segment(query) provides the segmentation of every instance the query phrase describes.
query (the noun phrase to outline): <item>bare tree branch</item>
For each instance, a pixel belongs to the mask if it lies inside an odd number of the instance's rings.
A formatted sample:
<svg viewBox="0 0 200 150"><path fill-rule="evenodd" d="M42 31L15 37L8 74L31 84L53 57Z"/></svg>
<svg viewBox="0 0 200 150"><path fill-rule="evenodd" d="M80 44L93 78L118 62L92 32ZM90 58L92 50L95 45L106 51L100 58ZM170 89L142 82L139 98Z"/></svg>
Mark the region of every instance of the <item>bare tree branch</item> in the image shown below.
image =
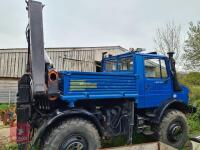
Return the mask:
<svg viewBox="0 0 200 150"><path fill-rule="evenodd" d="M167 51L168 52L172 51L175 52L175 59L178 59L180 54L181 49L180 48L181 46L180 41L180 37L181 27L179 24L178 26L174 24L173 20L172 22L167 23L164 27L165 28L159 28L159 26L156 30L156 35L154 39L154 42L156 46L156 50L159 52L160 52L165 55L167 55Z"/></svg>

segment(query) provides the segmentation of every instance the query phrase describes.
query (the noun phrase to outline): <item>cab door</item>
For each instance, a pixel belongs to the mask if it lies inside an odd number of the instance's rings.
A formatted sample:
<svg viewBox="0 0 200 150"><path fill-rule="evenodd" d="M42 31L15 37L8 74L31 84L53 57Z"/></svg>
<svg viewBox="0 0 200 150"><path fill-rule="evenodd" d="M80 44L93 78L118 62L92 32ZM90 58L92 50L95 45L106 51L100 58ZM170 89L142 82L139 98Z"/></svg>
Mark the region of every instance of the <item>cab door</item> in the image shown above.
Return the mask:
<svg viewBox="0 0 200 150"><path fill-rule="evenodd" d="M145 99L145 103L146 107L155 107L159 106L162 102L172 97L173 92L172 89L172 82L170 77L169 66L168 66L164 57L163 58L157 57L144 57L144 79L145 77L144 83Z"/></svg>

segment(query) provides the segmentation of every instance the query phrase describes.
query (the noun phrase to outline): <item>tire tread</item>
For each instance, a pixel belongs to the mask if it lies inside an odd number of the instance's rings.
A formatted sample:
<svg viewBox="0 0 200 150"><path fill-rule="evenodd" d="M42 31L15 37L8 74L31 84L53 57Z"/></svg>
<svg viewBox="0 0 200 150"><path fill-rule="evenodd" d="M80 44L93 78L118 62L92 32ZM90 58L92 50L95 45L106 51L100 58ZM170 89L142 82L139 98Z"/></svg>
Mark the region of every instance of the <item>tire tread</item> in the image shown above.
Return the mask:
<svg viewBox="0 0 200 150"><path fill-rule="evenodd" d="M53 140L55 140L56 137L57 139L57 135L61 133L64 128L69 128L71 126L80 126L80 125L85 127L89 129L91 134L95 136L93 137L97 143L96 143L98 148L100 148L101 144L100 143L100 137L97 130L96 129L94 125L90 122L86 120L80 118L76 118L74 119L70 119L66 121L64 121L58 126L52 129L51 130L48 135L47 135L43 145L42 148L44 150L55 150L57 147L55 145L51 144Z"/></svg>

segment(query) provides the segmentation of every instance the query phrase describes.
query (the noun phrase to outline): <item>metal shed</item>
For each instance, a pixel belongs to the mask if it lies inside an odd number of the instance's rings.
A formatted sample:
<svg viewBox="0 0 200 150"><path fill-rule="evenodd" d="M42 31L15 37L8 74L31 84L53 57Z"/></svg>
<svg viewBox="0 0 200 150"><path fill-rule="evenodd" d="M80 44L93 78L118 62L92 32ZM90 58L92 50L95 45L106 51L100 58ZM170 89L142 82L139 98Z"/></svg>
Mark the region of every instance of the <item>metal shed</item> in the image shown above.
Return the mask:
<svg viewBox="0 0 200 150"><path fill-rule="evenodd" d="M100 61L102 57L102 52L106 52L109 54L115 55L123 53L129 51L119 46L105 46L101 47L64 47L50 48L46 48L46 50L48 54L53 62L54 66L58 71L63 70L68 70L88 72L95 72L96 70L96 61ZM19 78L25 73L27 58L27 49L25 48L13 48L11 49L0 49L0 103L3 102L15 101L16 97L17 83L18 78Z"/></svg>

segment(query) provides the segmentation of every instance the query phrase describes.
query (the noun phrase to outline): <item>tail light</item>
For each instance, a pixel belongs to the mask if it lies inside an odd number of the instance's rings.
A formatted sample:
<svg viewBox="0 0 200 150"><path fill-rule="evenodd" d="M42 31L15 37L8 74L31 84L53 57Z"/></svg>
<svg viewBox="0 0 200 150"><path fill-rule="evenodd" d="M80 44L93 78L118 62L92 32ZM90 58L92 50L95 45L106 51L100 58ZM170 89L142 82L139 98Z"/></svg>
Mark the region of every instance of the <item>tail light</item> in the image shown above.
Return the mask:
<svg viewBox="0 0 200 150"><path fill-rule="evenodd" d="M48 72L48 95L50 100L52 100L52 101L57 99L59 94L58 85L58 72L54 69L50 69Z"/></svg>
<svg viewBox="0 0 200 150"><path fill-rule="evenodd" d="M48 78L49 76L48 80L49 78L48 82L52 82L58 80L58 74L56 70L54 69L50 69L48 72Z"/></svg>

